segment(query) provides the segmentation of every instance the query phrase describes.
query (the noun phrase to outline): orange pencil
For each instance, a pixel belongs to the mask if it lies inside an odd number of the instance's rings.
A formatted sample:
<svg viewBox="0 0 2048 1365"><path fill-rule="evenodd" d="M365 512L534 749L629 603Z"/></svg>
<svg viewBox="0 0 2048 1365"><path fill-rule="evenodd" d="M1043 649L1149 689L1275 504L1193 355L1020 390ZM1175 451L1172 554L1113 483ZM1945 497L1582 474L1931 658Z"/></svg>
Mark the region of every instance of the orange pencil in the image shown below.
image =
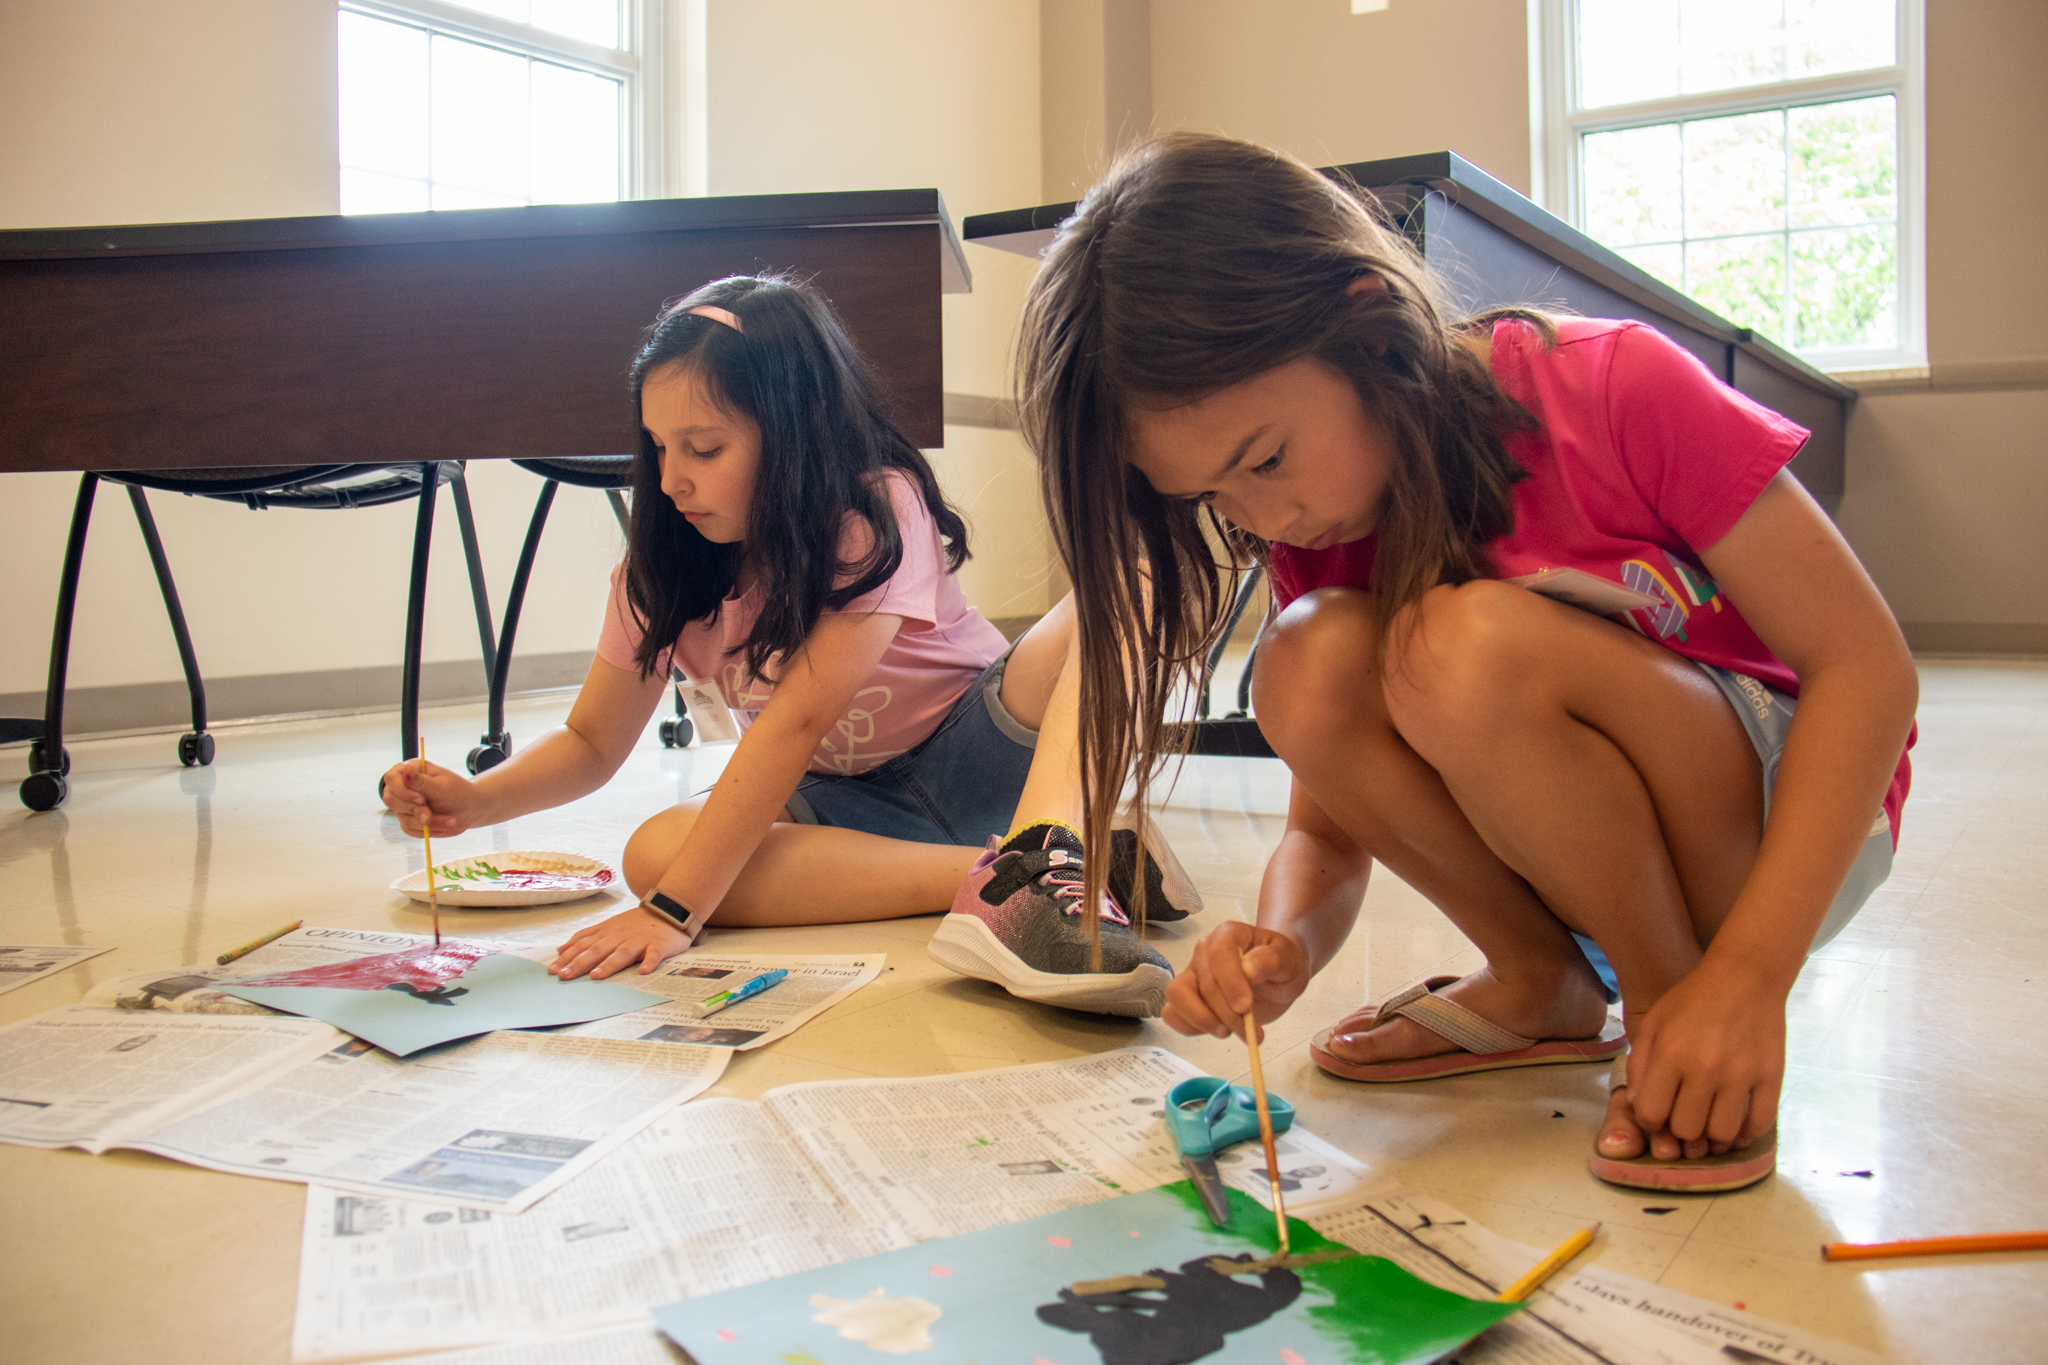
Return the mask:
<svg viewBox="0 0 2048 1365"><path fill-rule="evenodd" d="M1893 1257L2003 1251L2048 1250L2048 1231L1948 1236L1864 1244L1840 1242L1822 1244L1823 1260L1834 1261Z"/></svg>

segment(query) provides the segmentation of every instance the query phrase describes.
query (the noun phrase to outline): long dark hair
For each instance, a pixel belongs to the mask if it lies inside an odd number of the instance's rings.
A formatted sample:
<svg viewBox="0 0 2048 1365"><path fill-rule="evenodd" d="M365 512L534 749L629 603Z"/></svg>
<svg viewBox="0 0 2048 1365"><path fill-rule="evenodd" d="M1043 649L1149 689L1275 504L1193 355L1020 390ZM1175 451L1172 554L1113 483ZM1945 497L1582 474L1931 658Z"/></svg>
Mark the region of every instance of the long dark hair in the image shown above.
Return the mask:
<svg viewBox="0 0 2048 1365"><path fill-rule="evenodd" d="M627 600L645 629L635 660L646 677L688 623L715 618L744 561L762 589L763 608L743 647L746 668L758 676L800 648L824 610L841 608L886 582L902 564L902 539L882 471L899 469L915 483L942 536L949 573L969 557L965 525L942 497L929 463L891 415L880 386L824 297L804 281L779 274L722 278L667 306L647 332L629 371L636 423L642 390L650 376L680 366L697 375L716 404L755 423L761 434L760 460L743 543L709 542L662 493L660 456L645 426L640 427L627 561ZM863 556L850 564L837 554L849 512L872 528ZM738 316L742 330L688 310L709 304Z"/></svg>
<svg viewBox="0 0 2048 1365"><path fill-rule="evenodd" d="M1352 192L1283 154L1245 142L1178 133L1127 152L1060 229L1027 296L1017 365L1020 429L1039 460L1047 514L1075 594L1081 648L1080 748L1087 846L1102 847L1127 774L1133 776L1138 809L1165 750L1163 720L1176 687L1194 681L1243 570L1265 558L1266 544L1197 503L1161 496L1129 462L1132 408L1186 404L1302 357L1317 357L1344 375L1388 433L1394 457L1379 528L1375 583L1383 629L1429 588L1485 575L1484 543L1512 529L1511 486L1523 473L1507 453L1501 430L1534 426L1449 323L1418 254ZM1489 314L1527 317L1554 339L1549 320L1518 309ZM1346 292L1365 275L1379 276L1387 288ZM1099 860L1089 861L1090 899L1097 893Z"/></svg>

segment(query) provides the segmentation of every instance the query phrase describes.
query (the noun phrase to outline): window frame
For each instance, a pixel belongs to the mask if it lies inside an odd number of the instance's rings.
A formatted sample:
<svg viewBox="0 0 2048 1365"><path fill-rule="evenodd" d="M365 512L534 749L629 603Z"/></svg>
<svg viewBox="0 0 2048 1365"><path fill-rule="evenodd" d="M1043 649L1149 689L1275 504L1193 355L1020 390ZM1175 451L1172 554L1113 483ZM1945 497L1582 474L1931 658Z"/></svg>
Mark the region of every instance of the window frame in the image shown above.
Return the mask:
<svg viewBox="0 0 2048 1365"><path fill-rule="evenodd" d="M1925 286L1925 81L1924 0L1897 0L1896 66L1587 109L1578 108L1577 0L1530 0L1533 170L1537 202L1584 232L1580 139L1587 134L1714 116L1781 109L1886 94L1896 96L1898 214L1898 341L1895 347L1792 351L1788 338L1769 338L1818 369L1867 379L1923 377L1927 372Z"/></svg>
<svg viewBox="0 0 2048 1365"><path fill-rule="evenodd" d="M667 45L663 32L664 0L621 0L621 35L627 45L613 49L439 0L337 0L336 14L349 11L622 81L619 183L621 200L665 197L670 192L669 153L665 131Z"/></svg>

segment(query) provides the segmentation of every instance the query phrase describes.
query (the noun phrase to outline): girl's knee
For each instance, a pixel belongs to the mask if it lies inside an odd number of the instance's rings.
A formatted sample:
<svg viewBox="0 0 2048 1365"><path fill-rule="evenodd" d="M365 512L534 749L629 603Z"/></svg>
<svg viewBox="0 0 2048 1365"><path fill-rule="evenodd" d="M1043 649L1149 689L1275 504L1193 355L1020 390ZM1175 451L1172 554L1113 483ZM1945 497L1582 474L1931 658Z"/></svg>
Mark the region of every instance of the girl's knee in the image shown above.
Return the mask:
<svg viewBox="0 0 2048 1365"><path fill-rule="evenodd" d="M1282 755L1300 745L1312 744L1333 729L1343 727L1375 689L1379 665L1379 620L1374 596L1347 588L1326 588L1302 595L1282 611L1260 639L1254 664L1253 699L1262 732Z"/></svg>
<svg viewBox="0 0 2048 1365"><path fill-rule="evenodd" d="M627 843L622 858L622 868L628 888L637 896L645 897L673 861L693 825L700 806L694 802L669 808L649 818L638 827Z"/></svg>
<svg viewBox="0 0 2048 1365"><path fill-rule="evenodd" d="M1409 742L1447 726L1469 734L1489 717L1501 716L1515 697L1526 696L1534 681L1532 671L1543 646L1542 601L1524 589L1492 580L1476 580L1460 585L1442 585L1428 591L1394 622L1384 689L1389 714Z"/></svg>

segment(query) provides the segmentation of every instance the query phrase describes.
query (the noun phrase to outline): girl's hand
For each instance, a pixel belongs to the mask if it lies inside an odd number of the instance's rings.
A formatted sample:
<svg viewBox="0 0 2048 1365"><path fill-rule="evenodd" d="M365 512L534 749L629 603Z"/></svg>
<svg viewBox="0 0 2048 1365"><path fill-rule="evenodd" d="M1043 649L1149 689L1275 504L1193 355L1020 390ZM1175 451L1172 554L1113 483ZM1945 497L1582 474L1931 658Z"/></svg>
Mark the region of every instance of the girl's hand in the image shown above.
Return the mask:
<svg viewBox="0 0 2048 1365"><path fill-rule="evenodd" d="M1723 1152L1743 1146L1774 1127L1785 1062L1784 994L1750 973L1718 966L1711 953L1638 1022L1630 1021L1631 1051L1628 1068L1628 1100L1656 1158L1665 1160Z"/></svg>
<svg viewBox="0 0 2048 1365"><path fill-rule="evenodd" d="M651 973L664 959L688 948L689 941L680 928L639 906L579 931L560 947L557 959L547 970L565 981L587 974L600 981L639 962L641 975Z"/></svg>
<svg viewBox="0 0 2048 1365"><path fill-rule="evenodd" d="M1297 940L1285 933L1231 921L1198 941L1190 964L1168 987L1163 1021L1182 1034L1207 1033L1220 1039L1238 1033L1243 1015L1249 1012L1262 1024L1280 1016L1304 990L1312 975L1307 954Z"/></svg>
<svg viewBox="0 0 2048 1365"><path fill-rule="evenodd" d="M385 806L399 816L403 831L418 838L424 830L435 836L445 837L463 833L479 821L481 802L475 783L459 773L416 758L394 765L384 776L381 793Z"/></svg>

